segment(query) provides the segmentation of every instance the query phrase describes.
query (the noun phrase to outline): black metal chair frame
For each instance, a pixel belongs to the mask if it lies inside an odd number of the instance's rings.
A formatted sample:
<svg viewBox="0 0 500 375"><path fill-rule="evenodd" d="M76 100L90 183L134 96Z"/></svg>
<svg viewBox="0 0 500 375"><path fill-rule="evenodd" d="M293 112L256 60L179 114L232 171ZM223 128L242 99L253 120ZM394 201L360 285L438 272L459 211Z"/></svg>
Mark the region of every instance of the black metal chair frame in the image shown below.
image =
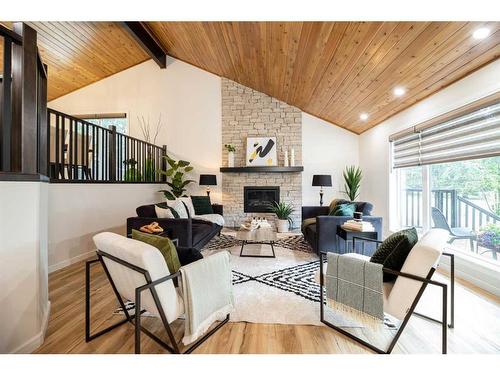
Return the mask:
<svg viewBox="0 0 500 375"><path fill-rule="evenodd" d="M85 319L85 341L88 342L128 322L135 326L135 354L140 354L141 350L141 331L143 332L161 346L171 353L178 354L188 354L192 352L229 321L229 314L219 323L202 337L182 352L180 350L172 330L159 299L155 286L169 280L180 277L180 272L166 276L154 281L153 282L148 271L142 268L118 258L100 250L97 250L97 259L91 260L86 262ZM101 264L110 283L114 293L125 315L124 319L110 326L92 334L91 329L90 279L90 269L91 265L98 262ZM126 308L124 303L107 268L103 258L106 258L143 275L145 279L145 284L135 289L135 313L131 316ZM151 294L170 342L170 345L159 337L141 325L141 314L145 312L141 308L141 296L143 292L148 290Z"/></svg>
<svg viewBox="0 0 500 375"><path fill-rule="evenodd" d="M325 302L324 293L324 284L323 263L326 259L327 252L320 252L320 318L321 322L368 348L379 354L390 354L394 348L412 315L416 315L422 318L441 324L442 328L442 354L447 354L447 328L454 328L454 254L443 252L442 255L450 257L450 322L448 325L448 315L447 311L448 301L448 285L431 279L436 269L432 267L425 278L411 274L401 272L383 267L383 272L411 279L422 282L422 285L409 309L389 345L387 349L381 349L343 329L329 322L324 319L324 306ZM430 317L414 311L428 284L442 288L442 316L441 320ZM378 243L379 245L382 241L358 237L353 237L353 250L355 247L355 240L369 241Z"/></svg>

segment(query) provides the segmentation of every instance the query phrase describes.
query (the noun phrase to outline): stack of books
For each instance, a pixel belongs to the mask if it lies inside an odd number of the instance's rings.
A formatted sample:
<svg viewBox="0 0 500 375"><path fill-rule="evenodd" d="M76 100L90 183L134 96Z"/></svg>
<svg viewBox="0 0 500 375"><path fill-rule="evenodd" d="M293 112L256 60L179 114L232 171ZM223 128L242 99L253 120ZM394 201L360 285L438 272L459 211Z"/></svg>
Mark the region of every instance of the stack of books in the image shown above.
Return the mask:
<svg viewBox="0 0 500 375"><path fill-rule="evenodd" d="M346 230L352 231L369 232L374 232L375 230L373 226L370 222L362 221L348 220L348 221L344 223L341 227Z"/></svg>

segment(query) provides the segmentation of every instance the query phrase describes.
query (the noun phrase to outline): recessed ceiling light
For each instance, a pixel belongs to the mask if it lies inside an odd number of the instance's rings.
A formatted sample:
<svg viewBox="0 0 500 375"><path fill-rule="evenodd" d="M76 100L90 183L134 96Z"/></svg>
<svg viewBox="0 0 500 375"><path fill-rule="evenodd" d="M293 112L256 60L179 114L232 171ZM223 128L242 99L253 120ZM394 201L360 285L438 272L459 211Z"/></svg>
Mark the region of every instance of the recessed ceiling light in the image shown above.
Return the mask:
<svg viewBox="0 0 500 375"><path fill-rule="evenodd" d="M368 114L366 113L361 113L359 117L360 117L361 120L366 121L368 118Z"/></svg>
<svg viewBox="0 0 500 375"><path fill-rule="evenodd" d="M478 29L473 32L473 38L476 39L483 39L489 36L490 32L490 29L483 27Z"/></svg>
<svg viewBox="0 0 500 375"><path fill-rule="evenodd" d="M393 90L395 96L401 96L405 94L406 92L406 90L402 87L398 87L394 88L394 92Z"/></svg>

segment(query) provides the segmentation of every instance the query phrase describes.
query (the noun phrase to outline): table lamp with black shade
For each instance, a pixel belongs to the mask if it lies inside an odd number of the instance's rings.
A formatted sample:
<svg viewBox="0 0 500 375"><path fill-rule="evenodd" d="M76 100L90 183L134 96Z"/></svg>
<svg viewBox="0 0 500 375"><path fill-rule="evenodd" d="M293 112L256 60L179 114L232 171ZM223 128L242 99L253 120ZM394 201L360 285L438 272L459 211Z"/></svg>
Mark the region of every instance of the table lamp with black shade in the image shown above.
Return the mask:
<svg viewBox="0 0 500 375"><path fill-rule="evenodd" d="M331 175L313 175L312 186L320 186L320 206L324 205L323 204L323 187L330 187L332 186L332 182Z"/></svg>
<svg viewBox="0 0 500 375"><path fill-rule="evenodd" d="M202 186L206 186L206 190L207 196L210 196L210 186L214 186L218 184L217 183L216 175L206 174L201 174L199 180L199 185Z"/></svg>

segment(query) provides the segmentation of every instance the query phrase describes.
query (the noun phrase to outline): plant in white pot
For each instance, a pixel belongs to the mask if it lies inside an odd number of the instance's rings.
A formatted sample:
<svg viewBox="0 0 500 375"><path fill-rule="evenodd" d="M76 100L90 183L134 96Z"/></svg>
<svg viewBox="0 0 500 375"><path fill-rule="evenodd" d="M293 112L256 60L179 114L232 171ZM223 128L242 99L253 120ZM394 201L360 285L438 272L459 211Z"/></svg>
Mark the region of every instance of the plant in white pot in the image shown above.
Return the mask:
<svg viewBox="0 0 500 375"><path fill-rule="evenodd" d="M293 222L291 216L294 211L293 205L289 203L279 202L274 202L272 207L272 211L276 214L277 218L276 222L277 230L280 233L288 232L290 226Z"/></svg>
<svg viewBox="0 0 500 375"><path fill-rule="evenodd" d="M223 146L227 149L228 153L228 167L234 167L234 154L236 149L234 145L230 144L226 144Z"/></svg>

